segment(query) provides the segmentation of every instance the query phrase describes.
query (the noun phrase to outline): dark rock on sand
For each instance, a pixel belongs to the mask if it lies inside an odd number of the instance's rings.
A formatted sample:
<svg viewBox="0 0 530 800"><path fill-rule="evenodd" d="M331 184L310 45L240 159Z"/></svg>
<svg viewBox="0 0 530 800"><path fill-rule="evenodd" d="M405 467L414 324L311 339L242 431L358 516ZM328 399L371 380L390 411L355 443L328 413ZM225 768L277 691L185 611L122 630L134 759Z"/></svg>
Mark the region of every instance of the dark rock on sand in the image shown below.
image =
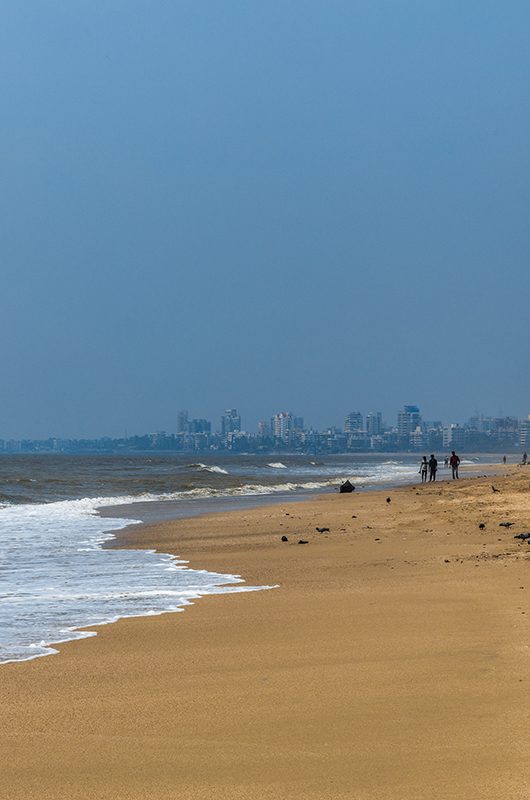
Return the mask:
<svg viewBox="0 0 530 800"><path fill-rule="evenodd" d="M514 525L516 523L510 522L503 522L498 524L500 525L498 526L508 528Z"/></svg>
<svg viewBox="0 0 530 800"><path fill-rule="evenodd" d="M281 537L281 541L284 542L288 542L288 537L284 535Z"/></svg>
<svg viewBox="0 0 530 800"><path fill-rule="evenodd" d="M298 542L298 544L307 544L308 542L309 541L305 540L300 539Z"/></svg>
<svg viewBox="0 0 530 800"><path fill-rule="evenodd" d="M339 488L340 493L350 493L354 491L355 491L355 486L347 479L344 483L340 485L340 490Z"/></svg>
<svg viewBox="0 0 530 800"><path fill-rule="evenodd" d="M331 528L327 527L316 527L316 531L320 533L329 532Z"/></svg>

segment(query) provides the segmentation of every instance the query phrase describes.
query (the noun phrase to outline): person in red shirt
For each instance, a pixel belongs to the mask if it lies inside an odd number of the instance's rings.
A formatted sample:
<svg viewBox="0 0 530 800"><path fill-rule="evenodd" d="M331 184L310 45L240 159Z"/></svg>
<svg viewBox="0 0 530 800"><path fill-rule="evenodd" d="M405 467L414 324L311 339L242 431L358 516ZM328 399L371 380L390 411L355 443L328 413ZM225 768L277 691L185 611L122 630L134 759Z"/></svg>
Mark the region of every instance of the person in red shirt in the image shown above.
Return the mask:
<svg viewBox="0 0 530 800"><path fill-rule="evenodd" d="M452 451L452 454L449 460L450 465L452 470L452 479L458 479L459 477L458 473L458 469L460 462L460 458L456 455L455 451Z"/></svg>

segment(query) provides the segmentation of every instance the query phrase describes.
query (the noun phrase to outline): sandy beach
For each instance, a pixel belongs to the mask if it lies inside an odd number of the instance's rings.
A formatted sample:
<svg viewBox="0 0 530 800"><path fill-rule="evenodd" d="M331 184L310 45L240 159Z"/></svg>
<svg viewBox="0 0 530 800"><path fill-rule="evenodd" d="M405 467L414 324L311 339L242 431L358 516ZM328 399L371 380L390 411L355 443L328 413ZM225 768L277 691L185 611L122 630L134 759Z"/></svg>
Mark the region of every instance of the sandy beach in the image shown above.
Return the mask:
<svg viewBox="0 0 530 800"><path fill-rule="evenodd" d="M381 492L320 495L306 501L160 523L127 530L119 537L119 546L148 547L178 554L195 568L240 574L250 586L275 585L272 590L204 597L181 613L127 620L99 628L96 637L59 646L59 655L0 667L1 737L0 797L4 800L211 800L284 798L378 800L529 800L530 780L526 743L530 722L530 548L513 535L530 530L530 470L509 468L503 477L468 478Z"/></svg>

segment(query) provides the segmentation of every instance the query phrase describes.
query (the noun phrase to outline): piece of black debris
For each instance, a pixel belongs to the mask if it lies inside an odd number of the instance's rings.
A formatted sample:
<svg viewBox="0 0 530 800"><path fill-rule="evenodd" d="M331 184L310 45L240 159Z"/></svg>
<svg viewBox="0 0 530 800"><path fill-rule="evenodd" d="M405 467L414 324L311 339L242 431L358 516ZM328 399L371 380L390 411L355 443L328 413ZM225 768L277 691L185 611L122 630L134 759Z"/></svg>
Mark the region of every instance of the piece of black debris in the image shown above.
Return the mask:
<svg viewBox="0 0 530 800"><path fill-rule="evenodd" d="M345 482L340 485L340 490L339 488L340 493L350 493L355 491L355 486L347 479Z"/></svg>
<svg viewBox="0 0 530 800"><path fill-rule="evenodd" d="M514 535L514 539L526 540L530 539L530 533L522 533Z"/></svg>
<svg viewBox="0 0 530 800"><path fill-rule="evenodd" d="M501 491L492 485L491 487L493 492L496 493Z"/></svg>
<svg viewBox="0 0 530 800"><path fill-rule="evenodd" d="M503 522L499 523L499 526L502 527L508 528L514 525L516 523L510 522Z"/></svg>
<svg viewBox="0 0 530 800"><path fill-rule="evenodd" d="M331 528L327 527L316 527L316 531L320 533L329 532Z"/></svg>
<svg viewBox="0 0 530 800"><path fill-rule="evenodd" d="M288 537L284 535L281 537L281 541L284 542L288 542Z"/></svg>
<svg viewBox="0 0 530 800"><path fill-rule="evenodd" d="M392 498L388 497L386 499L387 504L391 503L391 499Z"/></svg>
<svg viewBox="0 0 530 800"><path fill-rule="evenodd" d="M298 544L307 544L308 542L309 541L305 540L300 539L298 542Z"/></svg>
<svg viewBox="0 0 530 800"><path fill-rule="evenodd" d="M480 528L478 529L484 530L486 527L485 523L479 523L478 527Z"/></svg>

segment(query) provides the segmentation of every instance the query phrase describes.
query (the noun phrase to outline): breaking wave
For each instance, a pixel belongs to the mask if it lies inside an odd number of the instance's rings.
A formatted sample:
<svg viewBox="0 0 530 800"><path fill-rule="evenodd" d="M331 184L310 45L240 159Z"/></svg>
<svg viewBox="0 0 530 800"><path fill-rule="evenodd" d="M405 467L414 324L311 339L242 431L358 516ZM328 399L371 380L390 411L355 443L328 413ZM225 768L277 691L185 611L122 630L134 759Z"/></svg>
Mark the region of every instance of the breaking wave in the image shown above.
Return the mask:
<svg viewBox="0 0 530 800"><path fill-rule="evenodd" d="M197 471L202 471L219 474L228 474L227 470L219 466L213 465L208 465L200 463L190 465L190 467L199 470Z"/></svg>

